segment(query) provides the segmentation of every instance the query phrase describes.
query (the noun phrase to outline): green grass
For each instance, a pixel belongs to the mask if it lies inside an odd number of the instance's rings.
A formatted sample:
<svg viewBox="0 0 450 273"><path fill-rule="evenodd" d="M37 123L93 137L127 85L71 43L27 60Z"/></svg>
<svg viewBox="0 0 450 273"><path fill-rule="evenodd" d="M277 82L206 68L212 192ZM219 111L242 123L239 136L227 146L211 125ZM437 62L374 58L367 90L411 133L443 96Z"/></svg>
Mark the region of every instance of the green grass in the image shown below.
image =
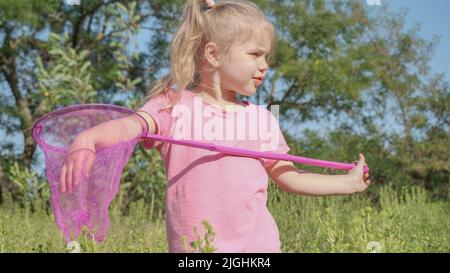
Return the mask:
<svg viewBox="0 0 450 273"><path fill-rule="evenodd" d="M270 207L279 228L282 244L282 251L287 252L370 252L374 249L367 248L370 242L375 242L381 246L380 252L450 252L450 201L431 201L426 191L419 187L405 188L399 193L387 186L378 189L378 202L374 205L364 193L348 196L318 197L306 197L286 194L273 187L270 196Z"/></svg>
<svg viewBox="0 0 450 273"><path fill-rule="evenodd" d="M110 229L104 242L99 245L85 239L80 240L81 252L168 252L164 219L161 216L152 221L149 220L149 208L141 202L137 202L133 204L130 210L130 214L126 216L121 216L118 207L117 202L113 202L110 208ZM64 238L58 229L52 213L48 214L41 208L34 213L30 213L24 209L15 209L10 206L4 206L0 208L0 253L5 252L68 252Z"/></svg>
<svg viewBox="0 0 450 273"><path fill-rule="evenodd" d="M271 184L269 192L269 207L279 227L283 252L369 252L368 244L380 245L379 252L450 252L450 201L431 201L426 191L420 188L406 188L399 193L386 186L377 188L377 202L371 201L366 193L345 196L323 197L305 197L284 193ZM168 252L163 215L150 217L150 206L140 201L133 204L128 216L121 216L116 198L110 209L111 224L107 239L101 244L97 245L81 239L81 252ZM42 208L31 214L28 210L15 208L13 203L8 201L0 209L0 252L68 252L62 236L57 228L52 214L47 214Z"/></svg>

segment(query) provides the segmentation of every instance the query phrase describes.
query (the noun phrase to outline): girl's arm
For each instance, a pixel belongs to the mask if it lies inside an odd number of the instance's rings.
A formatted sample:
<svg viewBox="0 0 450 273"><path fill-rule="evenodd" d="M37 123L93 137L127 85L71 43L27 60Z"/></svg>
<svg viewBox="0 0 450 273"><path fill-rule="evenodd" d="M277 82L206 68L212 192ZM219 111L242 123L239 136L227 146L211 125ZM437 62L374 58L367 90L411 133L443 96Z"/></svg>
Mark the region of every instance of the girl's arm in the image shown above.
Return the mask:
<svg viewBox="0 0 450 273"><path fill-rule="evenodd" d="M362 174L360 179L359 177L353 174L333 175L327 175L311 173L301 173L296 168L292 162L279 160L266 170L270 178L282 189L287 192L305 195L314 196L341 195L350 194L363 191L368 185L362 181ZM361 168L361 174L363 164L359 164L357 168Z"/></svg>
<svg viewBox="0 0 450 273"><path fill-rule="evenodd" d="M95 158L95 153L100 149L107 146L130 140L142 135L144 124L134 113L126 117L105 122L82 132L77 135L70 146L67 157L64 162L60 175L61 187L61 192L68 190L71 194L73 185L78 185L80 181L80 174L84 173L85 177L89 177ZM150 134L156 132L156 125L153 119L150 115L142 115L147 122ZM86 152L89 150L93 152Z"/></svg>
<svg viewBox="0 0 450 273"><path fill-rule="evenodd" d="M96 150L100 149L104 147L118 143L122 141L126 141L136 137L142 134L143 125L136 115L131 115L126 117L105 122L100 124L85 131L84 131L77 136L75 142L92 143ZM156 133L156 124L149 114L146 113L141 115L146 121L148 125L148 133Z"/></svg>

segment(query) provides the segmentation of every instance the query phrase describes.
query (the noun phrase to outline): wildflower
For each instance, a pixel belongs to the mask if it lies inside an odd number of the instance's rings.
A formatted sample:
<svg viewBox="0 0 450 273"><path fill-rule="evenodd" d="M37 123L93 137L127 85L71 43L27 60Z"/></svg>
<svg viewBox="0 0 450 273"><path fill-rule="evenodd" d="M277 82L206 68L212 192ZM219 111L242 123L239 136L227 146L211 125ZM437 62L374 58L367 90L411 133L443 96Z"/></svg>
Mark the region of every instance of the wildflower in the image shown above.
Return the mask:
<svg viewBox="0 0 450 273"><path fill-rule="evenodd" d="M367 250L371 253L380 253L382 248L380 243L376 241L370 241L367 245Z"/></svg>
<svg viewBox="0 0 450 273"><path fill-rule="evenodd" d="M66 249L71 253L80 253L80 244L76 241L72 241L68 243Z"/></svg>

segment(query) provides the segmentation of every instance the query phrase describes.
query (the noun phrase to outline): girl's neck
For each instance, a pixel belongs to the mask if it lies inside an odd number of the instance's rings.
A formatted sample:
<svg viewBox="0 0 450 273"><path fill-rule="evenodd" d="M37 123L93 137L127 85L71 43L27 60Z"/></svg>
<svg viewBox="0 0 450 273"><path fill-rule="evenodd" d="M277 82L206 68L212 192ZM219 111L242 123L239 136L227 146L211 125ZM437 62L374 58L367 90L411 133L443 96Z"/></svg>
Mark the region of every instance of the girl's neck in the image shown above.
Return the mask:
<svg viewBox="0 0 450 273"><path fill-rule="evenodd" d="M221 89L220 87L210 88L206 87L203 85L199 85L190 91L195 94L202 97L202 99L211 104L217 105L219 107L224 108L232 106L241 105L242 103L238 100L234 91Z"/></svg>

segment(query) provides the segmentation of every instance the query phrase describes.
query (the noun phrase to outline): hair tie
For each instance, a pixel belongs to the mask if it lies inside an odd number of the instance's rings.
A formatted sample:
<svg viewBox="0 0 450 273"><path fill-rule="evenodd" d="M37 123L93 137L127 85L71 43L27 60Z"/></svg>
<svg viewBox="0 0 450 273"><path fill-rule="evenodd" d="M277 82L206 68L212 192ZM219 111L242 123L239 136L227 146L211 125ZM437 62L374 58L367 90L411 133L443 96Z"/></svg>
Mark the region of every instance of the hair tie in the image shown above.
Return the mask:
<svg viewBox="0 0 450 273"><path fill-rule="evenodd" d="M205 3L208 9L212 8L216 4L214 0L205 0Z"/></svg>

